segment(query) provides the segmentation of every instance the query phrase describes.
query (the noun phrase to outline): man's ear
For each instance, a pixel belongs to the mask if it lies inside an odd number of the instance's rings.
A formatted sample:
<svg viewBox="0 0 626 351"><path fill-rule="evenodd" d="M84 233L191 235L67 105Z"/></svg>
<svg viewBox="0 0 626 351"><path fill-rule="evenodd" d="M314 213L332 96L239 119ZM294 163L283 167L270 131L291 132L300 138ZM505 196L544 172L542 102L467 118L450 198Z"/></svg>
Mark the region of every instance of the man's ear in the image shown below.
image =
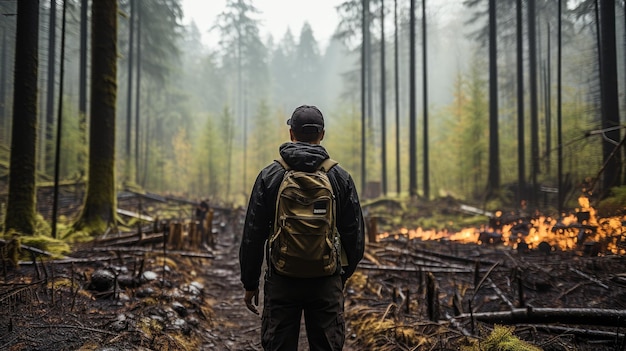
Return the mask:
<svg viewBox="0 0 626 351"><path fill-rule="evenodd" d="M290 137L290 139L293 143L295 140L295 136L294 138L293 130L291 129L289 129Z"/></svg>
<svg viewBox="0 0 626 351"><path fill-rule="evenodd" d="M325 130L322 130L320 137L319 141L320 140L321 142L324 138L325 134Z"/></svg>

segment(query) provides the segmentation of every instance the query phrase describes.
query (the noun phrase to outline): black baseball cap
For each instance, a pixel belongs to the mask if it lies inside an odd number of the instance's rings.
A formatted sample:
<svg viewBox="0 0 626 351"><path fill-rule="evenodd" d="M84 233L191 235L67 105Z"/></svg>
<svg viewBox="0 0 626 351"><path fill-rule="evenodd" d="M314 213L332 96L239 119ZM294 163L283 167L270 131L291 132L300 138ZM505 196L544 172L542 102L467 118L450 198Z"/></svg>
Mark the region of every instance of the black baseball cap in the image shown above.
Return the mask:
<svg viewBox="0 0 626 351"><path fill-rule="evenodd" d="M324 119L322 113L316 106L306 105L302 105L295 109L290 119L287 120L287 124L290 125L292 130L299 133L303 133L307 134L312 133L321 133L324 129Z"/></svg>

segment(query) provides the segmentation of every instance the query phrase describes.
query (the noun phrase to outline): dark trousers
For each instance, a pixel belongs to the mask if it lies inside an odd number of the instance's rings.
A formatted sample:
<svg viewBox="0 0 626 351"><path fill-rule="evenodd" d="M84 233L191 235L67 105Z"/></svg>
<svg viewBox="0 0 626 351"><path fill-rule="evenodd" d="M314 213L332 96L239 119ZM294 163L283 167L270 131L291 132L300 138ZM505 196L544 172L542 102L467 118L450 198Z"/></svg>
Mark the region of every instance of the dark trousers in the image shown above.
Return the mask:
<svg viewBox="0 0 626 351"><path fill-rule="evenodd" d="M264 288L264 306L262 320L262 345L265 350L298 350L298 343L301 318L303 311L310 350L322 350L337 351L342 349L345 338L344 301L341 278L337 275L328 277L303 279L286 277L273 273L266 277Z"/></svg>

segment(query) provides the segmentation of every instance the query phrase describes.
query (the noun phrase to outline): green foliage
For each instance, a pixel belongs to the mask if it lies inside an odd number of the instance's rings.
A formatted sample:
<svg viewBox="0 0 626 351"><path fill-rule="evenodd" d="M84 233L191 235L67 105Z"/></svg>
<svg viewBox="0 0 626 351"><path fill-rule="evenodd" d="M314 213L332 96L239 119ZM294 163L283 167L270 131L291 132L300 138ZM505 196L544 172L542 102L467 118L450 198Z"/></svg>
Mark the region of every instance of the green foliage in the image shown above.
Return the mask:
<svg viewBox="0 0 626 351"><path fill-rule="evenodd" d="M189 191L189 185L191 182L193 173L191 168L193 164L192 159L191 145L184 129L180 128L172 140L172 145L173 158L166 158L165 174L166 180L170 185L170 189L179 193Z"/></svg>
<svg viewBox="0 0 626 351"><path fill-rule="evenodd" d="M327 124L325 136L322 142L330 154L332 158L338 161L341 167L345 169L357 178L360 171L361 160L360 162L361 148L360 119L355 113L347 112L350 110L346 109L338 111L322 111L326 116L331 115L335 118L330 122L324 122Z"/></svg>
<svg viewBox="0 0 626 351"><path fill-rule="evenodd" d="M473 57L468 74L459 73L455 81L453 90L454 100L442 113L445 127L439 136L434 135L434 140L439 142L434 143L431 149L432 159L437 161L432 163L432 174L444 175L435 180L433 185L437 186L444 193L441 195L456 194L462 197L469 198L484 191L487 172L487 149L488 131L486 127L489 107L486 95L487 82L483 74L485 62L480 59L477 51Z"/></svg>
<svg viewBox="0 0 626 351"><path fill-rule="evenodd" d="M85 133L84 127L80 125L81 121L78 109L69 98L65 98L63 106L64 111L63 118L63 128L61 141L60 174L61 179L76 178L85 176L80 172L84 172L85 165L80 163L86 159L88 148L83 141L86 137L83 133Z"/></svg>
<svg viewBox="0 0 626 351"><path fill-rule="evenodd" d="M499 325L495 325L493 330L483 341L475 340L470 341L471 344L467 346L461 346L461 351L541 351L542 349L519 339L513 335L514 328Z"/></svg>
<svg viewBox="0 0 626 351"><path fill-rule="evenodd" d="M254 118L252 122L253 128L248 139L248 157L251 173L245 188L250 190L257 172L278 157L278 147L288 134L288 128L284 122L279 124L279 118L274 118L266 101L263 100L255 110ZM279 138L281 133L284 138Z"/></svg>

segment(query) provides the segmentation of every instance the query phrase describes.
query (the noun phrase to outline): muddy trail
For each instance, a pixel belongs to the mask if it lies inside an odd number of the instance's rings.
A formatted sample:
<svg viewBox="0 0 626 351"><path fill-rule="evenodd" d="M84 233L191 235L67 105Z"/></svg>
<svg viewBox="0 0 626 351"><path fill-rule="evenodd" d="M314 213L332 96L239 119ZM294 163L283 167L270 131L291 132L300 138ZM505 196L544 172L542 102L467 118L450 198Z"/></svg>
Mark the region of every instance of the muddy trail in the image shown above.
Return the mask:
<svg viewBox="0 0 626 351"><path fill-rule="evenodd" d="M244 290L239 279L240 273L238 257L239 247L239 229L234 229L218 239L215 252L215 257L206 268L203 273L207 283L206 296L214 313L213 329L206 331L208 341L203 344L203 349L208 350L262 350L260 341L261 321L260 316L255 315L246 308L243 299ZM298 350L309 350L304 323L302 320ZM263 289L261 284L259 300L259 312L262 313L263 299ZM356 350L347 339L344 350L349 351Z"/></svg>

